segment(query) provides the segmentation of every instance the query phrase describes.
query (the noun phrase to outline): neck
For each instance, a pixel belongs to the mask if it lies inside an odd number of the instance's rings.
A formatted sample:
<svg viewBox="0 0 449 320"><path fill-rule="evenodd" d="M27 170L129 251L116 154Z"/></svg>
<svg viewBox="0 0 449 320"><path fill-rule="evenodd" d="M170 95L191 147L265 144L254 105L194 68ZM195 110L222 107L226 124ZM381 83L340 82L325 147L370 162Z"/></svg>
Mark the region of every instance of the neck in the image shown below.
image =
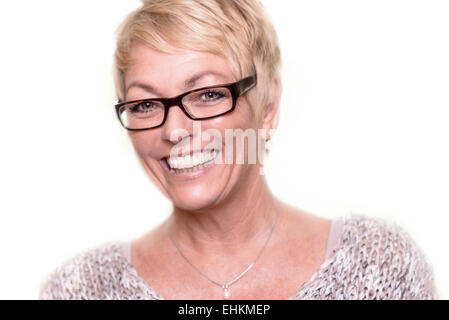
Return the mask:
<svg viewBox="0 0 449 320"><path fill-rule="evenodd" d="M198 254L210 256L216 254L231 256L242 252L242 247L254 246L260 248L267 238L275 220L277 201L270 192L264 176L257 174L256 180L252 179L250 186L240 187L238 191L231 194L219 204L196 211L185 211L175 207L173 212L172 219L169 223L171 232L177 243L181 245L182 250L193 250Z"/></svg>

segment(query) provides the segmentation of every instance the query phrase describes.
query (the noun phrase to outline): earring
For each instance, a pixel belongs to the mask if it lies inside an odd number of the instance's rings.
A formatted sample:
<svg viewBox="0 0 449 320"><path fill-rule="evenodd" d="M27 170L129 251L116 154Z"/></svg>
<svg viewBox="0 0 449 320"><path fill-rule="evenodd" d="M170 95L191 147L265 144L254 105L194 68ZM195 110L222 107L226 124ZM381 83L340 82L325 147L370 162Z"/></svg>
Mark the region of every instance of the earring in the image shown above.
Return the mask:
<svg viewBox="0 0 449 320"><path fill-rule="evenodd" d="M269 154L272 147L272 143L271 138L267 138L269 139L264 140L265 154L266 155L268 155ZM260 175L264 175L264 159L263 157L260 169Z"/></svg>
<svg viewBox="0 0 449 320"><path fill-rule="evenodd" d="M271 138L270 138L266 140L265 143L265 149L268 151L270 151L272 147L272 142Z"/></svg>

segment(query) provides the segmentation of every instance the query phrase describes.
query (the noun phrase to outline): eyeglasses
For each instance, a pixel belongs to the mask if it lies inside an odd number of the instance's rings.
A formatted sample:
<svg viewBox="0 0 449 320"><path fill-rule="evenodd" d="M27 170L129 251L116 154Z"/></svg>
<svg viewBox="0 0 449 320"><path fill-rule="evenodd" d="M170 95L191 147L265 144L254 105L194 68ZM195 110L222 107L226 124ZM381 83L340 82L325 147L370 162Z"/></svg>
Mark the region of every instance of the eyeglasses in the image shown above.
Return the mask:
<svg viewBox="0 0 449 320"><path fill-rule="evenodd" d="M167 118L169 108L175 106L179 106L187 117L193 120L203 120L217 117L233 111L236 105L237 99L257 84L257 75L255 74L233 83L216 85L200 88L186 92L173 98L154 98L137 100L126 102L120 102L115 105L118 118L125 129L132 130L143 130L155 128L162 126L165 122Z"/></svg>

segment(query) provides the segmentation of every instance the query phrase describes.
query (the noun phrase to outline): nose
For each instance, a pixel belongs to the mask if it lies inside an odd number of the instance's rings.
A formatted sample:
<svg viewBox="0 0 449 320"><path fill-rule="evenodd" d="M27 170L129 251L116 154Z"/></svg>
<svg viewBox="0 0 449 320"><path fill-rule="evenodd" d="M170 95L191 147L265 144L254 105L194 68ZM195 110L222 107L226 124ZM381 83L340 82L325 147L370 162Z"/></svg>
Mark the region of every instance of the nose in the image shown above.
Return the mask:
<svg viewBox="0 0 449 320"><path fill-rule="evenodd" d="M191 135L193 127L192 120L187 117L184 113L179 106L171 106L168 110L166 121L162 127L162 131L163 139L172 141L173 142L177 142L181 140L185 137Z"/></svg>

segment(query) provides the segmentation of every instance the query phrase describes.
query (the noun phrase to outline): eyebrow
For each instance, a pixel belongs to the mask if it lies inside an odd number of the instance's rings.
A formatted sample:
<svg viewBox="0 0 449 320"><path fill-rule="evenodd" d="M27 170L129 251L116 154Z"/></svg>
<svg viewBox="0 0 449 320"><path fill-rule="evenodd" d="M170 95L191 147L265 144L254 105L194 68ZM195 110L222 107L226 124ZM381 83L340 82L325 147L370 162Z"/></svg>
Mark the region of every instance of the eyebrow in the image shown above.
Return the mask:
<svg viewBox="0 0 449 320"><path fill-rule="evenodd" d="M224 80L228 78L223 74L219 72L210 70L207 70L194 75L186 80L184 82L184 89L186 90L190 90L196 85L197 81L208 75L214 75L219 78L221 78ZM125 92L128 93L129 89L133 87L137 87L143 89L148 92L152 93L160 97L164 96L156 89L156 88L149 84L138 81L134 81L127 87Z"/></svg>

